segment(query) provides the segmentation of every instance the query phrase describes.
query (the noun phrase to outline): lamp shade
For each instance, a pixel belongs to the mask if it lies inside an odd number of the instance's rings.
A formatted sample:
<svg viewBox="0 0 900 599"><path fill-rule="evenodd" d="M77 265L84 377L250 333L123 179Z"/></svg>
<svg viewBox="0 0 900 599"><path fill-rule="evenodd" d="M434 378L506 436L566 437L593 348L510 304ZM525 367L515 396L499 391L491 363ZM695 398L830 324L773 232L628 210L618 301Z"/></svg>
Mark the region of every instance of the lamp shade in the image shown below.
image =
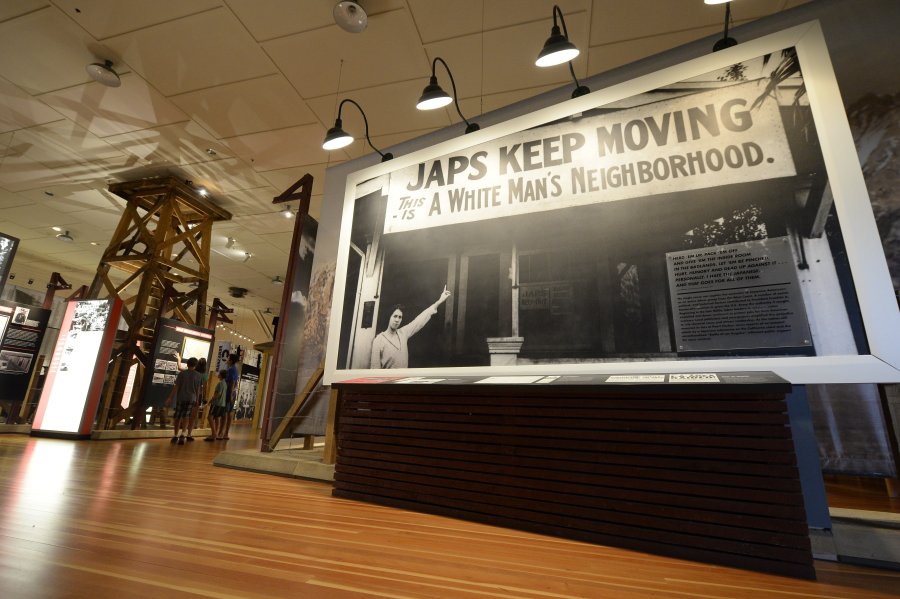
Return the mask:
<svg viewBox="0 0 900 599"><path fill-rule="evenodd" d="M548 67L564 63L573 59L579 55L579 51L577 47L569 41L567 37L561 33L559 27L554 24L550 36L545 43L535 63L538 67Z"/></svg>
<svg viewBox="0 0 900 599"><path fill-rule="evenodd" d="M429 83L424 89L422 94L416 106L420 110L433 110L447 105L452 102L451 96L444 91L437 82L436 76L432 76Z"/></svg>
<svg viewBox="0 0 900 599"><path fill-rule="evenodd" d="M354 138L343 130L342 127L341 119L336 119L334 127L330 128L326 134L322 147L326 150L335 150L346 146L353 142Z"/></svg>

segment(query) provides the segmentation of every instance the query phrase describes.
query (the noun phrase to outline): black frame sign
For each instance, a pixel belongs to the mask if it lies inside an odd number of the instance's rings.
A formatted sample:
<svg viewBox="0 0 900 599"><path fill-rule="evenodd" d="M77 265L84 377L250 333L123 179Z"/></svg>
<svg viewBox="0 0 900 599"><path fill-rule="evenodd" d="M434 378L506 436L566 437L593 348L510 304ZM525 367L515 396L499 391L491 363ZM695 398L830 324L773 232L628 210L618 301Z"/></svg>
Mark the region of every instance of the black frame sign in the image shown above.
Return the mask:
<svg viewBox="0 0 900 599"><path fill-rule="evenodd" d="M21 304L0 299L0 401L23 401L36 363L51 312L40 307Z"/></svg>
<svg viewBox="0 0 900 599"><path fill-rule="evenodd" d="M213 351L214 334L213 330L195 326L172 319L161 319L158 326L151 361L152 367L146 370L143 386L142 406L162 405L171 391L180 366L176 358L176 352L184 362L192 357L197 358L205 358L209 367Z"/></svg>
<svg viewBox="0 0 900 599"><path fill-rule="evenodd" d="M326 359L325 383L375 375L538 374L550 366L562 372L692 372L692 357L712 359L711 370L770 370L795 383L900 382L900 321L886 260L820 25L812 22L648 74L347 175Z"/></svg>

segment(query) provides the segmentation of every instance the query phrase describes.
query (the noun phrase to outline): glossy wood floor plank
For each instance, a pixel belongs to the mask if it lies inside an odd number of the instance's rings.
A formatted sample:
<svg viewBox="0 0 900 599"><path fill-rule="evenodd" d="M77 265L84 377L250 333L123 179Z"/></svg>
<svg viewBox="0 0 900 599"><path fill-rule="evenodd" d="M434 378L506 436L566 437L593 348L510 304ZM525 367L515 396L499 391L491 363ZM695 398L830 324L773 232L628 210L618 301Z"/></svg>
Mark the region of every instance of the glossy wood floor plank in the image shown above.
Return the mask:
<svg viewBox="0 0 900 599"><path fill-rule="evenodd" d="M653 598L816 597L897 597L900 573L818 562L819 582L801 581L604 547L332 498L330 485L212 467L211 460L223 445L201 442L176 447L163 440L76 442L8 435L0 437L0 598L118 597L309 598L488 598L565 599L577 597ZM248 433L229 447L251 446Z"/></svg>

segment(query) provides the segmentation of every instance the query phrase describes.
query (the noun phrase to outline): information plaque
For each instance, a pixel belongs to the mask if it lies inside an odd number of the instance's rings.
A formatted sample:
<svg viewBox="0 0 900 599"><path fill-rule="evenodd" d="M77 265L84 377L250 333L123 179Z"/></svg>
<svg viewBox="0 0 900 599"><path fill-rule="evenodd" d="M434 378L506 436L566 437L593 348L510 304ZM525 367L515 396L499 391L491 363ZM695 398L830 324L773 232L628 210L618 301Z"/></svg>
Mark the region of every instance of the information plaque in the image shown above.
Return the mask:
<svg viewBox="0 0 900 599"><path fill-rule="evenodd" d="M679 352L706 351L723 351L747 349L811 348L811 338L788 236L667 253L666 261L677 348Z"/></svg>

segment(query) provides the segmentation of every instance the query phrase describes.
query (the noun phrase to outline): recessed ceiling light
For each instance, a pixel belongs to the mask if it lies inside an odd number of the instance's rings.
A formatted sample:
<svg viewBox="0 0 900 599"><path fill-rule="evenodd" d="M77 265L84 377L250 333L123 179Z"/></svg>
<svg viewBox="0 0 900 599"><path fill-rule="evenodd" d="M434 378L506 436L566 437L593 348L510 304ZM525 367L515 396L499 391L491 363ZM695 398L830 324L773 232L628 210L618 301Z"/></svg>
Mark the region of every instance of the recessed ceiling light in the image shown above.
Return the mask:
<svg viewBox="0 0 900 599"><path fill-rule="evenodd" d="M58 232L62 232L63 229L62 228L57 226L55 226L51 227L52 230Z"/></svg>
<svg viewBox="0 0 900 599"><path fill-rule="evenodd" d="M49 197L53 197L55 195L53 192L49 191L44 191L44 194Z"/></svg>
<svg viewBox="0 0 900 599"><path fill-rule="evenodd" d="M90 242L90 245L95 246L99 245L98 244L97 242L92 242L94 241Z"/></svg>
<svg viewBox="0 0 900 599"><path fill-rule="evenodd" d="M208 148L205 150L208 155L212 156L216 156L217 154L217 153L214 149L210 148Z"/></svg>

